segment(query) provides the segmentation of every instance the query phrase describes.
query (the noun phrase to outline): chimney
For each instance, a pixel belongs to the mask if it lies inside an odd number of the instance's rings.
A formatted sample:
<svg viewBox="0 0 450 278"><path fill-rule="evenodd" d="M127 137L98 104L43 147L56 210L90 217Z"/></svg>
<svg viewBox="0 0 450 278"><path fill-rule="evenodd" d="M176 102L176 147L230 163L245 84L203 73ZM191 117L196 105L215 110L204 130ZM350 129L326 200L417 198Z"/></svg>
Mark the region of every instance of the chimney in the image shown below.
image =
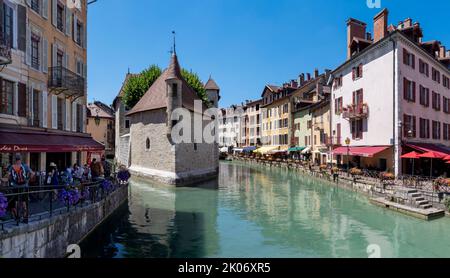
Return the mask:
<svg viewBox="0 0 450 278"><path fill-rule="evenodd" d="M366 35L366 40L371 41L372 39L372 34L369 32L367 32Z"/></svg>
<svg viewBox="0 0 450 278"><path fill-rule="evenodd" d="M298 88L298 84L296 80L291 80L291 87L294 88Z"/></svg>
<svg viewBox="0 0 450 278"><path fill-rule="evenodd" d="M311 79L311 74L309 73L307 73L307 80L310 81Z"/></svg>
<svg viewBox="0 0 450 278"><path fill-rule="evenodd" d="M444 46L440 46L439 57L440 58L445 58L446 56L446 47Z"/></svg>
<svg viewBox="0 0 450 278"><path fill-rule="evenodd" d="M305 81L305 77L304 73L303 73L299 75L299 83L298 81L300 87L301 86L303 85Z"/></svg>
<svg viewBox="0 0 450 278"><path fill-rule="evenodd" d="M404 20L403 23L403 27L405 28L412 27L412 22L411 18L408 18Z"/></svg>
<svg viewBox="0 0 450 278"><path fill-rule="evenodd" d="M315 79L319 77L319 70L317 69L315 69L314 73L314 77Z"/></svg>
<svg viewBox="0 0 450 278"><path fill-rule="evenodd" d="M384 9L374 17L374 42L376 42L384 38L387 34L388 13L388 9Z"/></svg>
<svg viewBox="0 0 450 278"><path fill-rule="evenodd" d="M363 22L352 18L350 18L347 22L347 59L350 59L351 57L352 52L351 48L351 44L354 38L358 38L363 39L366 37L366 23Z"/></svg>

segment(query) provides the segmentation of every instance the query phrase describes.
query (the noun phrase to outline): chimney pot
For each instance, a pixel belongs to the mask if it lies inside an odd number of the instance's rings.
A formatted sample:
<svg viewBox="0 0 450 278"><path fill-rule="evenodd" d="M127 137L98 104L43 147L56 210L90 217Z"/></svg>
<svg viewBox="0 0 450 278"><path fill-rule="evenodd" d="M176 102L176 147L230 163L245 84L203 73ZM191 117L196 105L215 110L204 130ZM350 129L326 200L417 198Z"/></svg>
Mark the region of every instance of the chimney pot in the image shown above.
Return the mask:
<svg viewBox="0 0 450 278"><path fill-rule="evenodd" d="M352 42L354 38L356 38L365 39L366 35L366 23L363 22L352 18L350 18L347 22L347 59L350 59L352 54L351 45Z"/></svg>
<svg viewBox="0 0 450 278"><path fill-rule="evenodd" d="M319 70L317 69L315 69L314 74L314 78L318 78L319 76Z"/></svg>
<svg viewBox="0 0 450 278"><path fill-rule="evenodd" d="M388 21L388 11L387 9L383 9L382 11L375 16L373 21L374 27L373 26L374 32L374 42L376 42L384 38L387 34L388 26L387 27Z"/></svg>
<svg viewBox="0 0 450 278"><path fill-rule="evenodd" d="M441 58L445 58L446 56L446 47L444 46L440 46L439 57Z"/></svg>
<svg viewBox="0 0 450 278"><path fill-rule="evenodd" d="M307 73L307 80L309 81L311 78L311 74L309 73Z"/></svg>

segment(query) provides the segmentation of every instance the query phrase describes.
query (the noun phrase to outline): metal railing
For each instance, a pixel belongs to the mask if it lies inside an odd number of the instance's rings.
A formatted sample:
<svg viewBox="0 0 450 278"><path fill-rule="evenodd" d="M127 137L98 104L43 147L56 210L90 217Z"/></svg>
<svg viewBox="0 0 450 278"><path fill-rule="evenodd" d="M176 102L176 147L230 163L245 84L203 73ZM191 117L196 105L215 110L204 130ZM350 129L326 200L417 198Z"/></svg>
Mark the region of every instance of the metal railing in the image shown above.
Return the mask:
<svg viewBox="0 0 450 278"><path fill-rule="evenodd" d="M6 42L5 39L0 39L0 64L5 65L5 64L9 64L12 62L11 47L8 45L10 44Z"/></svg>
<svg viewBox="0 0 450 278"><path fill-rule="evenodd" d="M31 221L43 219L69 212L85 206L99 202L103 200L108 196L119 188L126 185L117 182L114 177L109 179L100 179L96 181L76 184L74 185L65 185L53 186L49 185L39 186L32 186L0 187L0 194L4 196L8 203L8 209L6 215L0 218L0 230L4 230L5 226L27 224Z"/></svg>
<svg viewBox="0 0 450 278"><path fill-rule="evenodd" d="M48 88L53 89L62 90L68 95L85 96L85 79L81 76L71 71L64 67L58 66L56 67L51 67L47 70L49 71L48 76Z"/></svg>

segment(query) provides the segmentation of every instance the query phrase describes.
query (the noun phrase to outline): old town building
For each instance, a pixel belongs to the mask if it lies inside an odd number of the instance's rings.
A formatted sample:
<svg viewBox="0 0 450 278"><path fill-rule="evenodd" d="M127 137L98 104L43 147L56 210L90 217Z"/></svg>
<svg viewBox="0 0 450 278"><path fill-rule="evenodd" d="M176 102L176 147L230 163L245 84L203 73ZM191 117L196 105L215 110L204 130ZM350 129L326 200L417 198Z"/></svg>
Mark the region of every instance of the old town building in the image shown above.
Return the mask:
<svg viewBox="0 0 450 278"><path fill-rule="evenodd" d="M286 83L280 87L271 85L267 85L264 89L262 95L262 141L264 148L259 150L260 153L277 152L286 152L290 146L290 134L289 123L291 111L290 95L297 89L298 85L297 81L292 80L290 83Z"/></svg>
<svg viewBox="0 0 450 278"><path fill-rule="evenodd" d="M22 153L25 161L35 170L45 171L51 162L56 162L60 168L76 162L85 164L89 152L102 150L103 146L95 142L86 132L86 115L87 85L86 78L87 74L87 1L79 1L80 5L67 6L67 1L53 0L0 0L1 25L0 62L3 66L0 72L0 145L1 166L10 164L13 153Z"/></svg>
<svg viewBox="0 0 450 278"><path fill-rule="evenodd" d="M123 165L129 168L130 144L130 127L131 125L130 118L125 115L130 110L125 104L123 99L125 91L124 90L126 85L130 78L134 74L127 73L121 88L118 94L114 100L112 105L115 113L115 159L118 165Z"/></svg>
<svg viewBox="0 0 450 278"><path fill-rule="evenodd" d="M415 150L420 153L431 151L439 155L450 154L450 96L449 71L450 54L439 41L423 41L423 31L420 24L408 18L397 25L388 25L388 12L386 8L374 17L373 27L374 31L373 36L366 29L366 23L353 19L347 20L347 61L332 72L332 132L350 143L334 150L334 156L339 164L345 164L383 171L390 171L396 174L411 173L411 160L400 157L407 152ZM430 175L430 161L423 159L416 162L421 164L413 174ZM440 162L436 160L433 175L440 175Z"/></svg>
<svg viewBox="0 0 450 278"><path fill-rule="evenodd" d="M178 62L177 54L173 53L169 66L153 84L136 105L126 114L131 119L130 134L130 169L134 174L152 179L159 182L181 186L189 185L196 182L217 177L218 173L218 145L214 138L212 143L207 141L201 136L200 140L195 134L195 119L199 117L204 127L213 121L212 114L209 121L203 118L204 111L209 107L200 100L196 93L188 84L181 75L181 68ZM173 116L182 116L182 120L186 125L180 136L189 135L188 141L177 142L173 136L173 128L177 126L178 122ZM215 96L208 101L212 103L220 96ZM184 108L181 112L180 108ZM189 116L191 120L189 124Z"/></svg>
<svg viewBox="0 0 450 278"><path fill-rule="evenodd" d="M105 147L105 151L95 154L97 159L100 158L97 156L104 156L109 159L114 159L115 153L115 117L114 110L109 106L99 101L95 101L94 103L89 103L87 106L87 131L93 138L95 140L100 143Z"/></svg>
<svg viewBox="0 0 450 278"><path fill-rule="evenodd" d="M332 136L330 130L331 123L330 112L330 88L327 84L330 72L328 70L324 73L319 75L319 71L315 70L313 78L308 73L305 80L305 74L301 74L299 80L299 88L290 96L290 101L293 107L291 117L291 126L292 132L290 152L298 152L305 155L312 155L311 159L317 164L326 164L331 162L331 152L330 145Z"/></svg>

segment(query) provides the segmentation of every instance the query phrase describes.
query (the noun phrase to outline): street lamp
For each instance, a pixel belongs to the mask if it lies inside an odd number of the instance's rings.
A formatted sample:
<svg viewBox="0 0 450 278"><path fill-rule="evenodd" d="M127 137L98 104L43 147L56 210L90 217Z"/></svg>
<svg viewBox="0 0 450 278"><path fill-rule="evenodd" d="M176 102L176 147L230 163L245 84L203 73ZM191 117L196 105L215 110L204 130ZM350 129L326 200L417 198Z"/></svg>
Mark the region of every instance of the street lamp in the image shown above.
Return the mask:
<svg viewBox="0 0 450 278"><path fill-rule="evenodd" d="M349 173L349 160L350 146L351 142L350 138L346 138L345 143L347 146L347 176Z"/></svg>

